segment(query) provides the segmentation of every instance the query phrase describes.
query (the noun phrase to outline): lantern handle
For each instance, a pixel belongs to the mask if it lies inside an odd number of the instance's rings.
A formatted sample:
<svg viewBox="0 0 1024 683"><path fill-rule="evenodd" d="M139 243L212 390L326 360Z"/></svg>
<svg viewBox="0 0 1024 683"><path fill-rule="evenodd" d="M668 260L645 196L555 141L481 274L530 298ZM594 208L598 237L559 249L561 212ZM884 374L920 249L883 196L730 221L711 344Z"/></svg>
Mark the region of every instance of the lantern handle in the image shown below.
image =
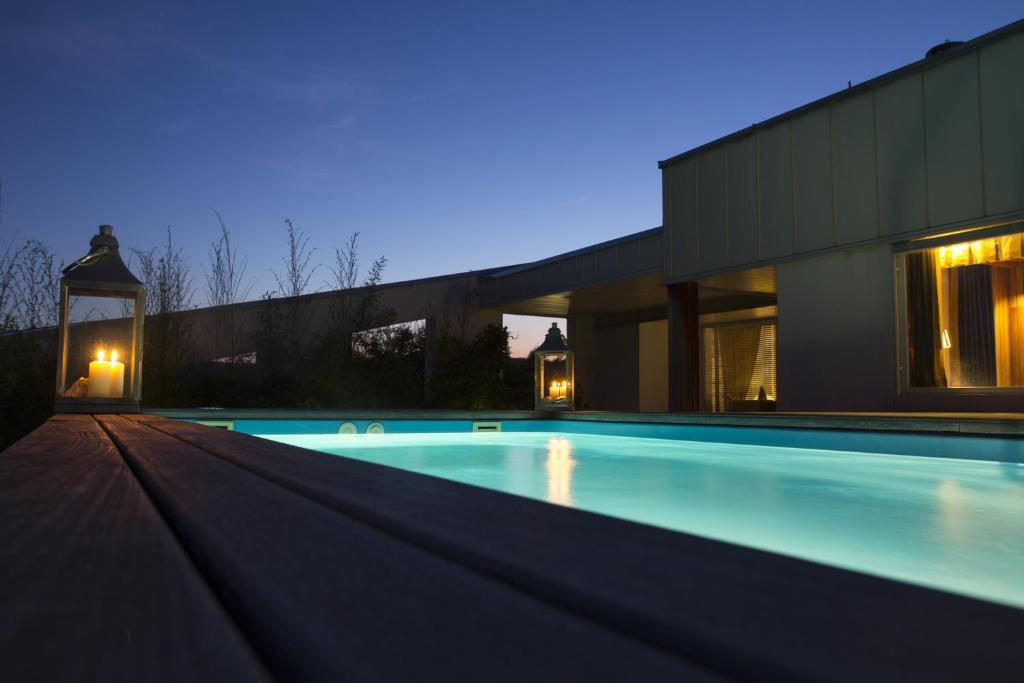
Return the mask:
<svg viewBox="0 0 1024 683"><path fill-rule="evenodd" d="M95 250L73 262L71 265L64 269L63 273L67 273L81 266L87 266L99 260L110 253L110 248L104 245L99 247Z"/></svg>

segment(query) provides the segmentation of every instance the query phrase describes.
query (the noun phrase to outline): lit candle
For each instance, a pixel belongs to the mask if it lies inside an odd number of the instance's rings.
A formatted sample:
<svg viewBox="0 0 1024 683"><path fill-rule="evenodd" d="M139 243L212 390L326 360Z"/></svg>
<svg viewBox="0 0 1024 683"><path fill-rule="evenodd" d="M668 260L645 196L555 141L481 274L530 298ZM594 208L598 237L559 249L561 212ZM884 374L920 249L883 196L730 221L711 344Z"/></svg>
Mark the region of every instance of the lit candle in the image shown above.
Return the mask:
<svg viewBox="0 0 1024 683"><path fill-rule="evenodd" d="M110 373L110 367L105 358L105 351L101 349L97 351L97 359L89 363L88 384L87 397L105 397L109 395L111 378Z"/></svg>
<svg viewBox="0 0 1024 683"><path fill-rule="evenodd" d="M110 361L105 361L105 351L101 349L97 353L97 359L89 364L89 377L87 393L87 397L112 398L119 398L123 396L124 374L124 364L117 361L117 350L112 351Z"/></svg>
<svg viewBox="0 0 1024 683"><path fill-rule="evenodd" d="M549 395L549 400L561 400L566 398L567 386L567 381L553 381L550 386Z"/></svg>
<svg viewBox="0 0 1024 683"><path fill-rule="evenodd" d="M124 379L124 364L117 361L118 355L117 350L113 350L111 354L109 382L109 397L120 398L123 396Z"/></svg>

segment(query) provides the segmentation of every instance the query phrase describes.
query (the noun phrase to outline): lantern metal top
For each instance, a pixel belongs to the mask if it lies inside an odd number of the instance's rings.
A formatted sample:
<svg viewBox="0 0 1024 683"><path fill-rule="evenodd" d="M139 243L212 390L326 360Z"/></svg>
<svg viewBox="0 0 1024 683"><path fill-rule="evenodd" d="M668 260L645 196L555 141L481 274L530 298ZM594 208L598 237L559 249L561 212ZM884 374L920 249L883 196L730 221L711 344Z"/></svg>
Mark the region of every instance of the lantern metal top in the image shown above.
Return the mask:
<svg viewBox="0 0 1024 683"><path fill-rule="evenodd" d="M97 294L129 293L133 294L143 288L143 284L130 271L119 255L119 247L117 239L113 235L113 227L109 225L101 225L90 241L90 250L88 254L78 259L63 270L62 284L66 286L92 290Z"/></svg>
<svg viewBox="0 0 1024 683"><path fill-rule="evenodd" d="M544 353L564 353L569 351L569 347L565 338L559 329L557 323L553 322L547 333L544 342L537 348L537 352Z"/></svg>

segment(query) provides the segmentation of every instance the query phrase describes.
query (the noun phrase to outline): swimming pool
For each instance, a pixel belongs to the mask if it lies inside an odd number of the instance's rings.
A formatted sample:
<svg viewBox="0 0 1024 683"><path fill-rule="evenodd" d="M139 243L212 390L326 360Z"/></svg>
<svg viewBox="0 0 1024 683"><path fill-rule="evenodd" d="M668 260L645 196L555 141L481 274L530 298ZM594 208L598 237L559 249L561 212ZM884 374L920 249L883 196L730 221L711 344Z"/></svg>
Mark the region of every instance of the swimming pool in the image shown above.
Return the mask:
<svg viewBox="0 0 1024 683"><path fill-rule="evenodd" d="M286 443L595 512L1024 608L1024 441L1017 439L884 433L528 420L503 422L499 433L471 433L471 421L390 421L379 423L384 433L366 434L368 422L354 422L355 434L338 435L339 421L245 421L236 421L235 429Z"/></svg>

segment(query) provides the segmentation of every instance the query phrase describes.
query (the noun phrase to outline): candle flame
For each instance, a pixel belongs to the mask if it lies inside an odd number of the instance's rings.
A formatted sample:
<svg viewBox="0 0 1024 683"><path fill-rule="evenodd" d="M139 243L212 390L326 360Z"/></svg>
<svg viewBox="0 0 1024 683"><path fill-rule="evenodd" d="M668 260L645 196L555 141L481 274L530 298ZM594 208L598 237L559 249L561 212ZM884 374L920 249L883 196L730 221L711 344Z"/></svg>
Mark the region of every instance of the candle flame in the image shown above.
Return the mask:
<svg viewBox="0 0 1024 683"><path fill-rule="evenodd" d="M97 360L101 362L105 361L105 352L102 348L97 351Z"/></svg>
<svg viewBox="0 0 1024 683"><path fill-rule="evenodd" d="M564 380L560 381L551 381L548 396L550 400L567 399L568 382Z"/></svg>
<svg viewBox="0 0 1024 683"><path fill-rule="evenodd" d="M111 363L113 363L117 362L118 356L118 354L116 350L112 350L111 355Z"/></svg>

